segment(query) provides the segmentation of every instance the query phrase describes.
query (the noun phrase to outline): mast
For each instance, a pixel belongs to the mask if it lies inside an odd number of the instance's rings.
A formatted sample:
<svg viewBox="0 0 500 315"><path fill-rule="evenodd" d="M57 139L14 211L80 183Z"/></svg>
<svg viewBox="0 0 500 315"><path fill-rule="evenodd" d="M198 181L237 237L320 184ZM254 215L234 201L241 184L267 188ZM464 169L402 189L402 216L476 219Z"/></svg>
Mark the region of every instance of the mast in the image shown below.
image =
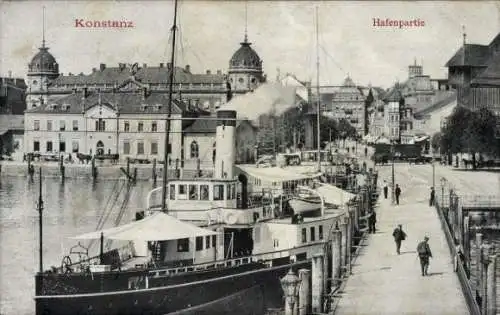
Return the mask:
<svg viewBox="0 0 500 315"><path fill-rule="evenodd" d="M167 188L168 173L169 145L170 126L172 103L173 90L175 65L174 61L175 59L176 35L177 25L176 27L177 17L177 7L178 1L174 0L174 17L172 29L172 43L171 60L170 58L171 66L169 76L169 87L168 108L166 124L165 136L164 149L164 165L163 172L162 195L162 211L167 212L166 206Z"/></svg>
<svg viewBox="0 0 500 315"><path fill-rule="evenodd" d="M42 273L43 271L43 224L42 217L43 209L42 188L42 170L40 166L39 175L39 197L37 205L37 210L39 213L39 272Z"/></svg>
<svg viewBox="0 0 500 315"><path fill-rule="evenodd" d="M317 160L318 165L317 163L318 172L322 171L321 170L321 162L320 141L321 137L320 136L320 89L319 85L320 85L319 79L320 81L319 72L319 29L318 12L318 8L316 5L316 60L317 88L317 98L318 96L317 105Z"/></svg>

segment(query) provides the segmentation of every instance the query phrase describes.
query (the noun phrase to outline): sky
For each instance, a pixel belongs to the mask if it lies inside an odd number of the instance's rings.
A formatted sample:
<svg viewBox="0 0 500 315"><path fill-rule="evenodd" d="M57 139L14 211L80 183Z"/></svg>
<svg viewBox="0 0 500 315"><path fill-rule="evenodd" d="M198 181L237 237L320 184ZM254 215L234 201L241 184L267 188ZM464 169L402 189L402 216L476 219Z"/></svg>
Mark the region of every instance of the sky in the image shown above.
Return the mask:
<svg viewBox="0 0 500 315"><path fill-rule="evenodd" d="M468 43L487 44L495 37L500 29L500 2L476 1L472 2L409 2L397 1L387 2L299 1L179 1L178 27L179 25L176 66L190 64L192 72L227 71L229 60L243 39L247 23L248 39L263 61L264 70L269 80L274 81L278 74L293 73L300 79L317 82L316 57L318 52L320 85L340 85L348 74L356 84L389 87L397 81L403 81L408 77L407 67L415 61L424 66L424 73L434 78L446 78L445 64L463 43L463 25L466 31ZM61 73L89 73L101 63L116 67L121 62L154 65L168 62L171 43L171 28L173 20L173 1L10 1L0 3L1 12L0 27L0 75L7 76L9 70L16 77L25 77L28 63L41 45L43 24L42 6L45 6L46 44L56 59ZM76 27L76 19L85 21L104 20L132 21L132 28L88 28ZM418 27L375 27L373 19L404 20L420 19L425 25ZM316 7L318 12L318 46L316 42Z"/></svg>

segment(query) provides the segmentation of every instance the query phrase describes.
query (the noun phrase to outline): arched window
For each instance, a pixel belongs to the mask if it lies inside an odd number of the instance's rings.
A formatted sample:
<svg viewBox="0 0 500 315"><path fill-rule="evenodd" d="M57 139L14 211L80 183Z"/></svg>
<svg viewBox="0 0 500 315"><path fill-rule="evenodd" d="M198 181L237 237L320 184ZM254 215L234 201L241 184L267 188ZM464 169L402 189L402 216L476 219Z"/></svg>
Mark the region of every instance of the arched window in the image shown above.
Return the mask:
<svg viewBox="0 0 500 315"><path fill-rule="evenodd" d="M198 158L199 156L199 147L196 141L193 141L190 146L190 158Z"/></svg>

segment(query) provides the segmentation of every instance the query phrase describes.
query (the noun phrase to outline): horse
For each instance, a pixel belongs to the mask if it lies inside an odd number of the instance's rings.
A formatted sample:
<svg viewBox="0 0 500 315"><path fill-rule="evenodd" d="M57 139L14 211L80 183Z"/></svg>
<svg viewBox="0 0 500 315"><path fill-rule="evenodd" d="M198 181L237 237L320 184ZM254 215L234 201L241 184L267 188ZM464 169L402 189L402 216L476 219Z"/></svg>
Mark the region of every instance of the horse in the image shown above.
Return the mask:
<svg viewBox="0 0 500 315"><path fill-rule="evenodd" d="M87 164L92 160L92 156L90 155L79 153L77 153L77 157L80 163L83 164Z"/></svg>

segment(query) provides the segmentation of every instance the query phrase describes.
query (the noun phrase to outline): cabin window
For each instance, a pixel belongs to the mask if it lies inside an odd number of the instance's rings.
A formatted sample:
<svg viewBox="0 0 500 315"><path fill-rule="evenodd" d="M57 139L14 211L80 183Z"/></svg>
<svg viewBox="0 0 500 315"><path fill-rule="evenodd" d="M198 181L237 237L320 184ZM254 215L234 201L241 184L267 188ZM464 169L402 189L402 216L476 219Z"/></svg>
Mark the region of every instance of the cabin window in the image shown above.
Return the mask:
<svg viewBox="0 0 500 315"><path fill-rule="evenodd" d="M178 239L177 242L177 252L189 252L189 238L186 238L182 239Z"/></svg>
<svg viewBox="0 0 500 315"><path fill-rule="evenodd" d="M214 185L214 200L224 200L224 185Z"/></svg>
<svg viewBox="0 0 500 315"><path fill-rule="evenodd" d="M170 200L175 200L175 186L176 185L172 184L170 186L170 191L169 196L170 194Z"/></svg>
<svg viewBox="0 0 500 315"><path fill-rule="evenodd" d="M200 200L209 200L209 186L207 185L200 185Z"/></svg>
<svg viewBox="0 0 500 315"><path fill-rule="evenodd" d="M189 185L189 200L198 200L198 185Z"/></svg>
<svg viewBox="0 0 500 315"><path fill-rule="evenodd" d="M203 250L203 237L201 236L197 237L196 238L196 251L200 251Z"/></svg>
<svg viewBox="0 0 500 315"><path fill-rule="evenodd" d="M210 248L210 236L206 236L205 239L205 243L206 247L205 247L206 249Z"/></svg>
<svg viewBox="0 0 500 315"><path fill-rule="evenodd" d="M255 227L254 230L254 239L256 243L259 243L260 241L260 235L261 231L260 227Z"/></svg>
<svg viewBox="0 0 500 315"><path fill-rule="evenodd" d="M215 247L216 247L217 243L216 245L216 235L213 235L212 238L212 246Z"/></svg>
<svg viewBox="0 0 500 315"><path fill-rule="evenodd" d="M232 192L231 199L236 199L236 184L232 184Z"/></svg>
<svg viewBox="0 0 500 315"><path fill-rule="evenodd" d="M306 243L307 241L307 232L306 228L303 228L302 231L302 243Z"/></svg>
<svg viewBox="0 0 500 315"><path fill-rule="evenodd" d="M310 227L310 232L311 236L310 234L310 239L311 241L315 241L315 227Z"/></svg>
<svg viewBox="0 0 500 315"><path fill-rule="evenodd" d="M318 232L319 234L318 239L321 240L323 239L323 226L321 225L320 224L318 228Z"/></svg>

